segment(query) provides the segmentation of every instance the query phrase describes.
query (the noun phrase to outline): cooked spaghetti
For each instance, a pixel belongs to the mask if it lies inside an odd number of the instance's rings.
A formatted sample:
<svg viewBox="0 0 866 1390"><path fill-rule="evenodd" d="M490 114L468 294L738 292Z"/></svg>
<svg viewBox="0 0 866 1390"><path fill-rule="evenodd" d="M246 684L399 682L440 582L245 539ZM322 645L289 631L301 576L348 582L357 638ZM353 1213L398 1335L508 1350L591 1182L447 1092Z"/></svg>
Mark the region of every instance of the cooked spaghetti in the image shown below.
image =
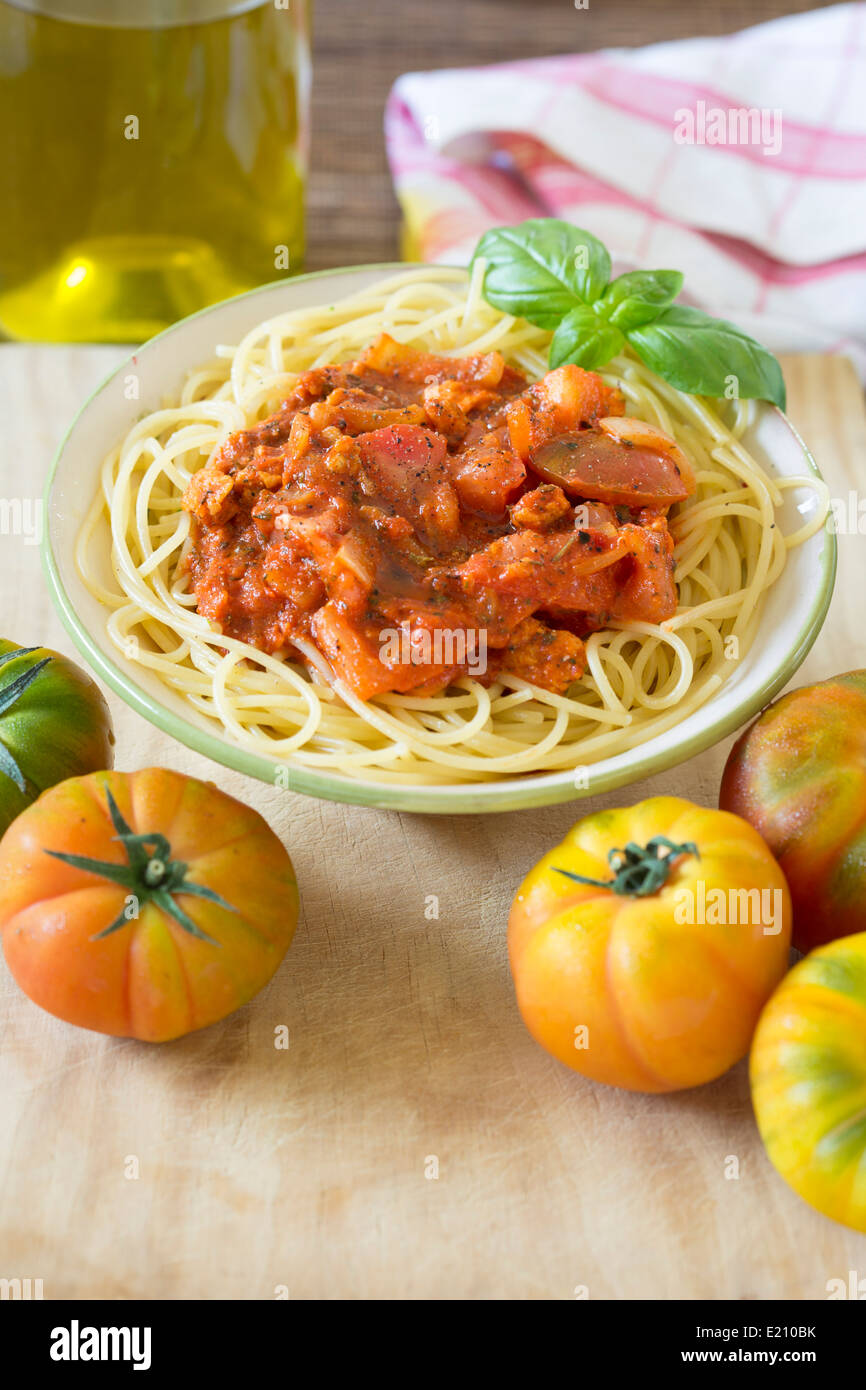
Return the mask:
<svg viewBox="0 0 866 1390"><path fill-rule="evenodd" d="M631 748L681 721L713 695L753 641L764 595L784 568L787 551L821 528L823 513L786 537L775 521L785 487L820 487L814 477L771 479L742 445L749 402L710 403L668 387L633 357L616 358L601 376L568 367L545 371L551 334L493 309L482 299L483 264L470 277L455 269L411 269L337 303L288 312L255 327L236 348L218 348L215 361L190 373L177 399L138 422L103 464L101 488L80 535L77 562L89 589L109 608L108 634L124 655L148 667L237 744L280 760L372 781L416 785L478 782L587 766ZM110 522L113 589L96 578L106 519Z"/></svg>

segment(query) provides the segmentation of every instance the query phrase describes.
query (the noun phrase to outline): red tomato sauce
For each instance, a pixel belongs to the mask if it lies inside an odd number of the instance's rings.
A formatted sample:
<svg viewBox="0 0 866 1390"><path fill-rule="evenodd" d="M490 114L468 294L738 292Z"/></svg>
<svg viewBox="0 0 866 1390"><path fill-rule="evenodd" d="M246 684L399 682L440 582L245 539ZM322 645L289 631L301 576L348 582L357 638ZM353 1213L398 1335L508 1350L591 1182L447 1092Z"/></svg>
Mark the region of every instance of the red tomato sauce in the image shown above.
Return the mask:
<svg viewBox="0 0 866 1390"><path fill-rule="evenodd" d="M336 674L362 699L390 691L436 692L467 670L488 682L504 669L550 691L563 692L585 671L584 637L613 621L662 621L675 613L677 600L667 511L695 487L688 463L671 439L623 417L623 397L595 374L564 365L531 385L496 352L460 359L415 352L383 335L355 361L306 371L276 413L255 427L231 435L215 458L192 479L182 502L192 519L188 568L198 610L222 632L266 652L296 657L295 638L314 643ZM478 669L479 633L485 653L485 670Z"/></svg>

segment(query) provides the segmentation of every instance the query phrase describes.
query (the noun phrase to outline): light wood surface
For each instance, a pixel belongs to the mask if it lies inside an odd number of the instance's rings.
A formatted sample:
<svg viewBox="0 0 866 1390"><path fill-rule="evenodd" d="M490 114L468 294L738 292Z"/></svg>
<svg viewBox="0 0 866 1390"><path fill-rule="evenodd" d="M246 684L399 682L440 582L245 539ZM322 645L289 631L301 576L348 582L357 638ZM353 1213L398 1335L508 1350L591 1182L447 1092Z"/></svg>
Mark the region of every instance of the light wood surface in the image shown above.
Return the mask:
<svg viewBox="0 0 866 1390"><path fill-rule="evenodd" d="M513 1000L503 942L509 900L525 871L577 818L578 806L496 816L439 818L382 813L296 797L215 766L160 734L110 695L121 769L160 763L209 779L258 808L285 839L301 884L302 917L295 943L274 981L252 1004L222 1024L161 1048L105 1038L63 1025L27 1002L0 964L0 1277L43 1279L45 1298L275 1298L571 1299L584 1288L591 1299L824 1299L828 1279L866 1272L866 1240L812 1213L773 1173L752 1121L744 1065L709 1087L665 1098L635 1096L588 1083L549 1058L525 1032ZM0 498L38 496L54 445L83 397L123 354L119 349L0 348ZM792 412L837 496L866 477L866 423L859 386L847 361L808 357L787 361ZM35 547L5 535L0 538L0 633L23 643L45 643L75 655L47 599ZM862 625L863 537L841 537L839 584L830 618L797 683L866 662ZM713 805L729 741L675 771L582 805L622 804L665 791ZM288 1050L273 1046L280 1026L290 1029ZM431 894L439 900L438 920L424 916Z"/></svg>

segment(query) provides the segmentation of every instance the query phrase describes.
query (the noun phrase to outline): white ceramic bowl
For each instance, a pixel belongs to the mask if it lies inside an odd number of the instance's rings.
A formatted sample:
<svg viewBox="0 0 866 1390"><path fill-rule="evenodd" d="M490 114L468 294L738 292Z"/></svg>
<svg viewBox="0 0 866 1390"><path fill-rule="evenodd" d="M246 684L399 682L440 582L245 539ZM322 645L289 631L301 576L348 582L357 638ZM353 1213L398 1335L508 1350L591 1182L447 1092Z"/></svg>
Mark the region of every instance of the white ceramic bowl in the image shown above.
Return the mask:
<svg viewBox="0 0 866 1390"><path fill-rule="evenodd" d="M83 584L73 563L76 538L97 484L101 461L138 418L161 405L165 395L175 392L190 367L210 359L217 343L236 343L254 324L279 313L351 294L406 266L376 265L301 276L227 300L178 323L141 347L96 390L75 418L55 458L46 493L47 524L43 555L50 590L68 632L95 672L133 708L165 732L223 764L273 784L280 761L233 744L154 675L119 653L106 634L104 610ZM804 660L827 614L835 573L835 537L821 529L809 541L791 552L784 572L765 600L757 640L716 695L681 723L632 750L593 764L590 790L596 794L664 770L705 749L746 722L784 686ZM479 786L400 787L349 779L333 773L292 766L291 789L328 799L410 811L456 813L509 810L578 799L589 792L575 787L570 771L507 779ZM805 445L784 415L772 405L762 405L744 443L770 472L780 477L819 472ZM790 532L807 521L819 504L812 490L787 489L780 523ZM124 379L133 368L140 382L140 399L130 402L124 394Z"/></svg>

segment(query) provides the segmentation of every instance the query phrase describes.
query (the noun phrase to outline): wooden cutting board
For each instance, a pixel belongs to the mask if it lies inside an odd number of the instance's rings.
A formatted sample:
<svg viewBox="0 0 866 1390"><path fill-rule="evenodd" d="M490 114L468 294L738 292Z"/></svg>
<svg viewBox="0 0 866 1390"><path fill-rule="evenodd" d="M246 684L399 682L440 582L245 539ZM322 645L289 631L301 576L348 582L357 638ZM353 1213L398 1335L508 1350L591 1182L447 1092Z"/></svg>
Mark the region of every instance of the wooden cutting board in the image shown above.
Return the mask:
<svg viewBox="0 0 866 1390"><path fill-rule="evenodd" d="M516 1010L506 964L504 932L508 906L520 878L588 804L498 816L437 818L377 812L292 796L217 767L159 733L110 695L121 769L160 763L209 779L258 808L283 837L295 860L303 913L295 943L276 979L249 1007L209 1030L161 1047L105 1038L63 1025L29 1003L0 964L0 1277L42 1279L45 1297L188 1298L822 1299L828 1279L866 1273L866 1239L820 1217L795 1196L770 1168L752 1119L744 1064L708 1087L668 1097L642 1097L591 1084L550 1059L527 1035ZM81 400L123 354L119 349L0 347L0 497L38 496L54 447ZM786 360L793 418L809 441L836 497L866 478L866 417L855 373L846 359L803 356ZM75 654L49 604L34 546L4 535L0 539L0 633L23 643L45 643ZM838 586L830 618L797 683L863 664L863 538L842 536ZM665 792L713 805L730 740L680 768L589 803L596 807ZM278 1050L274 1031L286 1027L291 1045Z"/></svg>

